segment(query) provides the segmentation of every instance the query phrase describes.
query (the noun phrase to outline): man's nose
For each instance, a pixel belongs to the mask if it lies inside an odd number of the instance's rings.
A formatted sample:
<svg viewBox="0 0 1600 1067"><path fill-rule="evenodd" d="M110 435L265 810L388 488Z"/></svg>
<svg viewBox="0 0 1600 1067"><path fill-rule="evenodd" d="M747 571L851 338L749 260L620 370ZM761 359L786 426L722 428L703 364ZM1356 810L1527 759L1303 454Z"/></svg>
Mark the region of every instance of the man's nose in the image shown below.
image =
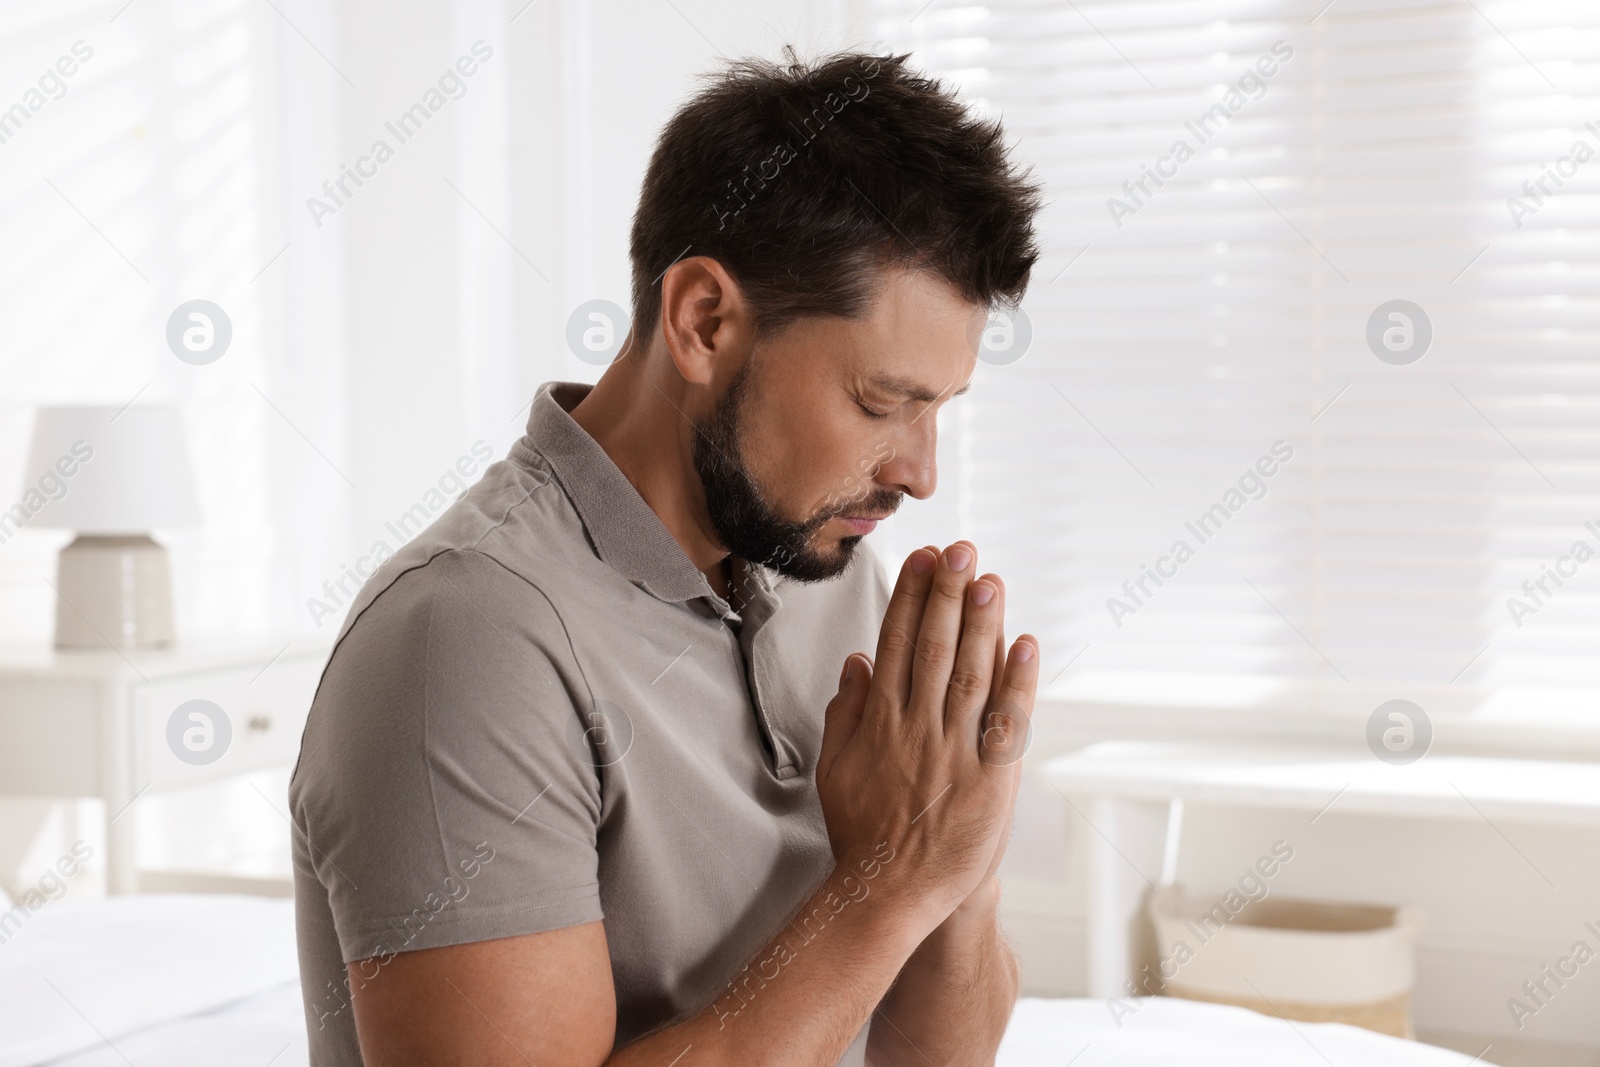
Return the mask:
<svg viewBox="0 0 1600 1067"><path fill-rule="evenodd" d="M916 426L913 432L897 436L891 444L894 450L893 455L881 465L875 480L881 486L904 493L918 500L929 498L935 490L937 482L937 434L934 415L930 414L923 421L927 426Z"/></svg>

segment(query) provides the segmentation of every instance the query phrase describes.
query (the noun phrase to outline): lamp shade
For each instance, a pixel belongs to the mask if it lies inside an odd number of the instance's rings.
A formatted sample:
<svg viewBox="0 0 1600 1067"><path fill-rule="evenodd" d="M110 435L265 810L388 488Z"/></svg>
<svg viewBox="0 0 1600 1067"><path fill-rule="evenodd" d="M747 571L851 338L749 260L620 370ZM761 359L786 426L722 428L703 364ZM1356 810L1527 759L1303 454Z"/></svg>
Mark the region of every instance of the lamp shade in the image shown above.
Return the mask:
<svg viewBox="0 0 1600 1067"><path fill-rule="evenodd" d="M48 407L38 409L24 485L39 489L47 499L32 520L31 525L71 529L88 534L135 534L156 528L195 524L199 518L192 470L180 411L172 407Z"/></svg>

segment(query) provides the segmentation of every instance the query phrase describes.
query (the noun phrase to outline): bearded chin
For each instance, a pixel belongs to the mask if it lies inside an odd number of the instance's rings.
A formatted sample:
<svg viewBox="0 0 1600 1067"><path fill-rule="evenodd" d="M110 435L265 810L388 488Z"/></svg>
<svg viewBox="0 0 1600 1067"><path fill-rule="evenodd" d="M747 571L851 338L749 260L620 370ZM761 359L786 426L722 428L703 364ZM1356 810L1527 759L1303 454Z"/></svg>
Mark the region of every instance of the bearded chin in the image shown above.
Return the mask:
<svg viewBox="0 0 1600 1067"><path fill-rule="evenodd" d="M860 536L842 538L835 553L825 556L813 547L814 536L834 514L826 511L801 524L781 518L767 501L743 460L738 444L740 410L750 364L746 362L709 419L698 425L692 460L701 483L712 526L722 544L732 554L750 562L760 564L796 581L813 582L835 578L848 567Z"/></svg>

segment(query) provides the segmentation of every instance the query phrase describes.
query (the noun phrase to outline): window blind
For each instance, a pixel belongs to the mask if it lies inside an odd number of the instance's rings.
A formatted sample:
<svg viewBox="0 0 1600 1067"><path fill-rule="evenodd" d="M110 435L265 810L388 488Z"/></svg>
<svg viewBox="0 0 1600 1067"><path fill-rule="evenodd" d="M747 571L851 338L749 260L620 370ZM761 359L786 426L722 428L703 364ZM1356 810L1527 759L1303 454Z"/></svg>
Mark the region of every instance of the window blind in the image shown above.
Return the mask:
<svg viewBox="0 0 1600 1067"><path fill-rule="evenodd" d="M1053 693L1138 678L1178 695L1280 683L1362 687L1459 686L1503 707L1600 712L1600 315L1600 7L1566 0L1238 0L994 0L981 6L913 0L871 0L877 38L956 86L976 111L1002 118L1016 155L1047 185L1042 257L1023 307L1033 335L1025 354L986 355L972 391L941 416L941 491L927 504L910 503L886 530L889 553L969 535L1007 583L1011 627L1041 634Z"/></svg>

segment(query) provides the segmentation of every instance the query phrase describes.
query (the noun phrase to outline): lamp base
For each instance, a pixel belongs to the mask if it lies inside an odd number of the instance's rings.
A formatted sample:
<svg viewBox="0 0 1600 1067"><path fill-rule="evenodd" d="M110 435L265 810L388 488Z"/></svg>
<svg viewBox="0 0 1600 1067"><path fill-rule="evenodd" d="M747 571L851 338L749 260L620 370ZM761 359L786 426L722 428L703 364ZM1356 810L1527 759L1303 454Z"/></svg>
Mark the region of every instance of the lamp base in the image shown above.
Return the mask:
<svg viewBox="0 0 1600 1067"><path fill-rule="evenodd" d="M125 650L170 646L175 641L167 550L148 536L80 535L61 551L58 562L55 646L60 649L103 649L108 645Z"/></svg>

